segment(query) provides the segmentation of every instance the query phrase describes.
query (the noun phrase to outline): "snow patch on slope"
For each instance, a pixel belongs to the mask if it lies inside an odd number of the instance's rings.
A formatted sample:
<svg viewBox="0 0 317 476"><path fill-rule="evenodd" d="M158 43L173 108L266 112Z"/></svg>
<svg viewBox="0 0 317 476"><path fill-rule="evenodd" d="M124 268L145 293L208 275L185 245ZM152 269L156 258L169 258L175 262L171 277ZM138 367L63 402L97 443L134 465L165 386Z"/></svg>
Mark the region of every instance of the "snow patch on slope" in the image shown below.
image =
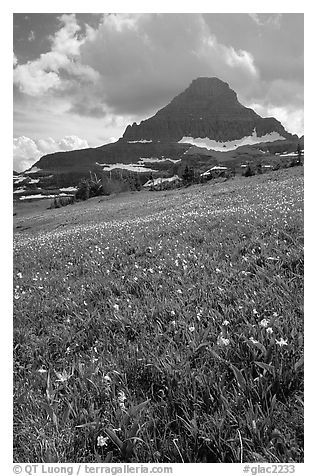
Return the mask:
<svg viewBox="0 0 317 476"><path fill-rule="evenodd" d="M127 141L127 143L151 143L152 141L153 140L140 139L142 140L131 141Z"/></svg>
<svg viewBox="0 0 317 476"><path fill-rule="evenodd" d="M165 182L170 182L179 181L183 180L177 175L172 176L174 177L164 178L160 177L152 180L148 180L143 186L144 187L149 187L158 185Z"/></svg>
<svg viewBox="0 0 317 476"><path fill-rule="evenodd" d="M138 164L146 163L146 162L150 163L159 162L164 162L169 161L173 163L176 163L181 161L181 159L173 159L164 157L158 158L154 158L154 157L152 158L139 158Z"/></svg>
<svg viewBox="0 0 317 476"><path fill-rule="evenodd" d="M157 172L157 170L147 168L139 164L125 164L121 163L109 164L104 164L96 163L97 165L102 166L104 171L110 171L116 169L126 170L129 171L141 173L144 172Z"/></svg>
<svg viewBox="0 0 317 476"><path fill-rule="evenodd" d="M207 137L203 138L183 137L178 143L189 143L195 146L207 148L208 150L223 151L229 150L233 150L240 146L246 145L250 145L263 142L270 142L280 140L284 140L286 139L276 132L272 132L263 136L258 137L255 129L254 129L251 136L246 136L240 139L236 140L223 142L210 139Z"/></svg>
<svg viewBox="0 0 317 476"><path fill-rule="evenodd" d="M41 171L41 169L35 166L33 166L29 171L23 172L26 174L31 174L36 173L40 171Z"/></svg>

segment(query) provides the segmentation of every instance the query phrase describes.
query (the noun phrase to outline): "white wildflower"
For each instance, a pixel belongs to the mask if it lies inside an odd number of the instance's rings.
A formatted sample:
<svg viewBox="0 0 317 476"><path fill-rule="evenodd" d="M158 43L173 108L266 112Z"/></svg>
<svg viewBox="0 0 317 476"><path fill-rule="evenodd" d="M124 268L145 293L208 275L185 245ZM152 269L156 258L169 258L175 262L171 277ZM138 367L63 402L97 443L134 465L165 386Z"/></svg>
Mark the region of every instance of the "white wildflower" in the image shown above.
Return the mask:
<svg viewBox="0 0 317 476"><path fill-rule="evenodd" d="M255 340L252 335L249 339L252 343L256 344L260 342L256 340Z"/></svg>
<svg viewBox="0 0 317 476"><path fill-rule="evenodd" d="M272 334L273 332L273 331L272 327L268 327L266 330L266 331L268 334Z"/></svg>
<svg viewBox="0 0 317 476"><path fill-rule="evenodd" d="M100 447L104 446L108 444L109 439L108 437L98 436L97 441L97 446L101 446Z"/></svg>
<svg viewBox="0 0 317 476"><path fill-rule="evenodd" d="M265 328L268 326L269 322L269 320L267 319L262 319L260 322L260 326L264 327Z"/></svg>
<svg viewBox="0 0 317 476"><path fill-rule="evenodd" d="M103 377L106 382L107 385L110 385L112 381L112 380L108 374Z"/></svg>
<svg viewBox="0 0 317 476"><path fill-rule="evenodd" d="M280 340L275 339L277 340L275 340L276 344L280 346L280 347L285 346L286 346L288 345L287 340L282 339L284 338L280 338Z"/></svg>
<svg viewBox="0 0 317 476"><path fill-rule="evenodd" d="M118 394L118 399L119 405L121 409L125 409L125 403L124 403L126 399L125 393L123 391L119 391Z"/></svg>
<svg viewBox="0 0 317 476"><path fill-rule="evenodd" d="M224 326L228 326L229 325L229 321L228 320L224 320L222 324Z"/></svg>
<svg viewBox="0 0 317 476"><path fill-rule="evenodd" d="M119 311L119 305L118 304L114 304L113 308L117 311Z"/></svg>
<svg viewBox="0 0 317 476"><path fill-rule="evenodd" d="M191 332L194 332L195 331L195 327L193 326L189 326L188 330Z"/></svg>
<svg viewBox="0 0 317 476"><path fill-rule="evenodd" d="M230 344L230 340L229 339L224 337L221 332L221 334L218 336L217 343L220 346L228 346Z"/></svg>
<svg viewBox="0 0 317 476"><path fill-rule="evenodd" d="M56 381L65 382L73 375L69 374L66 370L64 370L60 373L55 371L55 373L58 378Z"/></svg>

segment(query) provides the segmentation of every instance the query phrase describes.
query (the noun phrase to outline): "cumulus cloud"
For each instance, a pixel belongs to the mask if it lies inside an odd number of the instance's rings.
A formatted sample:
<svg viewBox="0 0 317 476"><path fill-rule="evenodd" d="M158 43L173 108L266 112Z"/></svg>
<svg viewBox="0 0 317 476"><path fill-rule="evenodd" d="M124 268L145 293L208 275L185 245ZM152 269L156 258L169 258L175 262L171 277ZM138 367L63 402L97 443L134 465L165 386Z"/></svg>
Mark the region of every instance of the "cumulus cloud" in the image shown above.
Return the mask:
<svg viewBox="0 0 317 476"><path fill-rule="evenodd" d="M240 102L252 108L252 104L262 105L262 115L266 116L274 109L282 117L291 118L294 111L303 111L303 29L299 15L282 14L105 14L101 22L93 26L80 27L75 14L66 14L59 17L60 27L50 38L50 51L43 53L36 59L23 64L19 55L19 63L14 56L14 82L19 91L33 100L52 98L64 101L69 116L79 121L84 117L86 121L101 120L105 125L108 117L121 117L125 127L128 123L149 117L187 87L192 80L200 76L216 76L225 81L237 92ZM300 123L295 120L289 121L284 125L292 123L294 127ZM115 135L117 131L110 130L108 135ZM289 132L298 132L292 128Z"/></svg>
<svg viewBox="0 0 317 476"><path fill-rule="evenodd" d="M87 140L78 137L73 135L74 136L66 136L60 140L57 141L52 138L34 140L28 137L22 136L13 139L13 162L14 160L13 169L19 172L25 170L30 167L43 155L60 151L64 151L88 148L89 146Z"/></svg>
<svg viewBox="0 0 317 476"><path fill-rule="evenodd" d="M272 104L262 104L254 103L249 106L263 117L274 117L282 123L286 130L299 136L304 135L304 111L302 107L288 106L276 106Z"/></svg>
<svg viewBox="0 0 317 476"><path fill-rule="evenodd" d="M250 13L248 14L256 24L260 26L267 25L272 26L276 28L280 28L280 22L282 14L278 13L274 14L266 14Z"/></svg>
<svg viewBox="0 0 317 476"><path fill-rule="evenodd" d="M84 40L78 38L77 33L80 29L74 14L68 15L64 14L59 19L63 26L59 29L51 39L51 51L41 54L38 59L16 66L13 74L14 84L18 87L20 91L31 96L37 96L42 95L50 91L54 91L66 90L72 87L71 77L80 78L80 82L95 82L98 78L98 74L86 65L82 65L79 59L79 53L80 47ZM67 72L68 78L64 79Z"/></svg>
<svg viewBox="0 0 317 476"><path fill-rule="evenodd" d="M249 52L220 44L215 36L211 35L201 14L147 14L145 15L107 15L97 30L91 31L86 40L81 46L81 61L90 66L101 75L103 87L100 96L100 101L104 101L116 113L129 113L140 114L165 105L174 95L179 93L197 76L217 76L235 86L242 86L255 80L257 76L257 72L253 57Z"/></svg>

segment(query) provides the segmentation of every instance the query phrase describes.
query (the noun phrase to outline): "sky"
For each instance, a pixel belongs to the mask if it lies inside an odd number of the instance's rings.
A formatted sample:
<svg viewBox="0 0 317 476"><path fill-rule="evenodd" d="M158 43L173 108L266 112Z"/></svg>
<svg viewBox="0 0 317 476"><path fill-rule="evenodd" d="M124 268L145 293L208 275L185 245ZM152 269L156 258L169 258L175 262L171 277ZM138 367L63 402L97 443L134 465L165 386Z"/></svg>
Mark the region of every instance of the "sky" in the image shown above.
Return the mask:
<svg viewBox="0 0 317 476"><path fill-rule="evenodd" d="M237 93L240 103L252 108L263 117L275 116L290 133L304 134L304 15L300 13L252 13L144 13L118 14L78 13L14 13L13 18L13 98L14 136L13 141L14 169L19 172L28 168L43 155L57 151L99 146L116 140L121 137L127 125L150 117L189 85L192 80L201 76L215 76L228 83Z"/></svg>

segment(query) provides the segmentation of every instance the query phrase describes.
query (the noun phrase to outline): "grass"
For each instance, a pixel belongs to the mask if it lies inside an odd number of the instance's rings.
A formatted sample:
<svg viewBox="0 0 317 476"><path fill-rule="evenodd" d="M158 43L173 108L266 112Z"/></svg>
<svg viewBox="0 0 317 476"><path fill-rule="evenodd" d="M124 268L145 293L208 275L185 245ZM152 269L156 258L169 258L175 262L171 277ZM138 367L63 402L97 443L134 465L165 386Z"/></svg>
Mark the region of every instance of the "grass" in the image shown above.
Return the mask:
<svg viewBox="0 0 317 476"><path fill-rule="evenodd" d="M303 169L298 167L249 178L239 178L222 183L201 185L162 193L134 193L107 199L95 199L69 207L16 217L21 231L16 230L14 244L14 456L16 462L303 462Z"/></svg>

